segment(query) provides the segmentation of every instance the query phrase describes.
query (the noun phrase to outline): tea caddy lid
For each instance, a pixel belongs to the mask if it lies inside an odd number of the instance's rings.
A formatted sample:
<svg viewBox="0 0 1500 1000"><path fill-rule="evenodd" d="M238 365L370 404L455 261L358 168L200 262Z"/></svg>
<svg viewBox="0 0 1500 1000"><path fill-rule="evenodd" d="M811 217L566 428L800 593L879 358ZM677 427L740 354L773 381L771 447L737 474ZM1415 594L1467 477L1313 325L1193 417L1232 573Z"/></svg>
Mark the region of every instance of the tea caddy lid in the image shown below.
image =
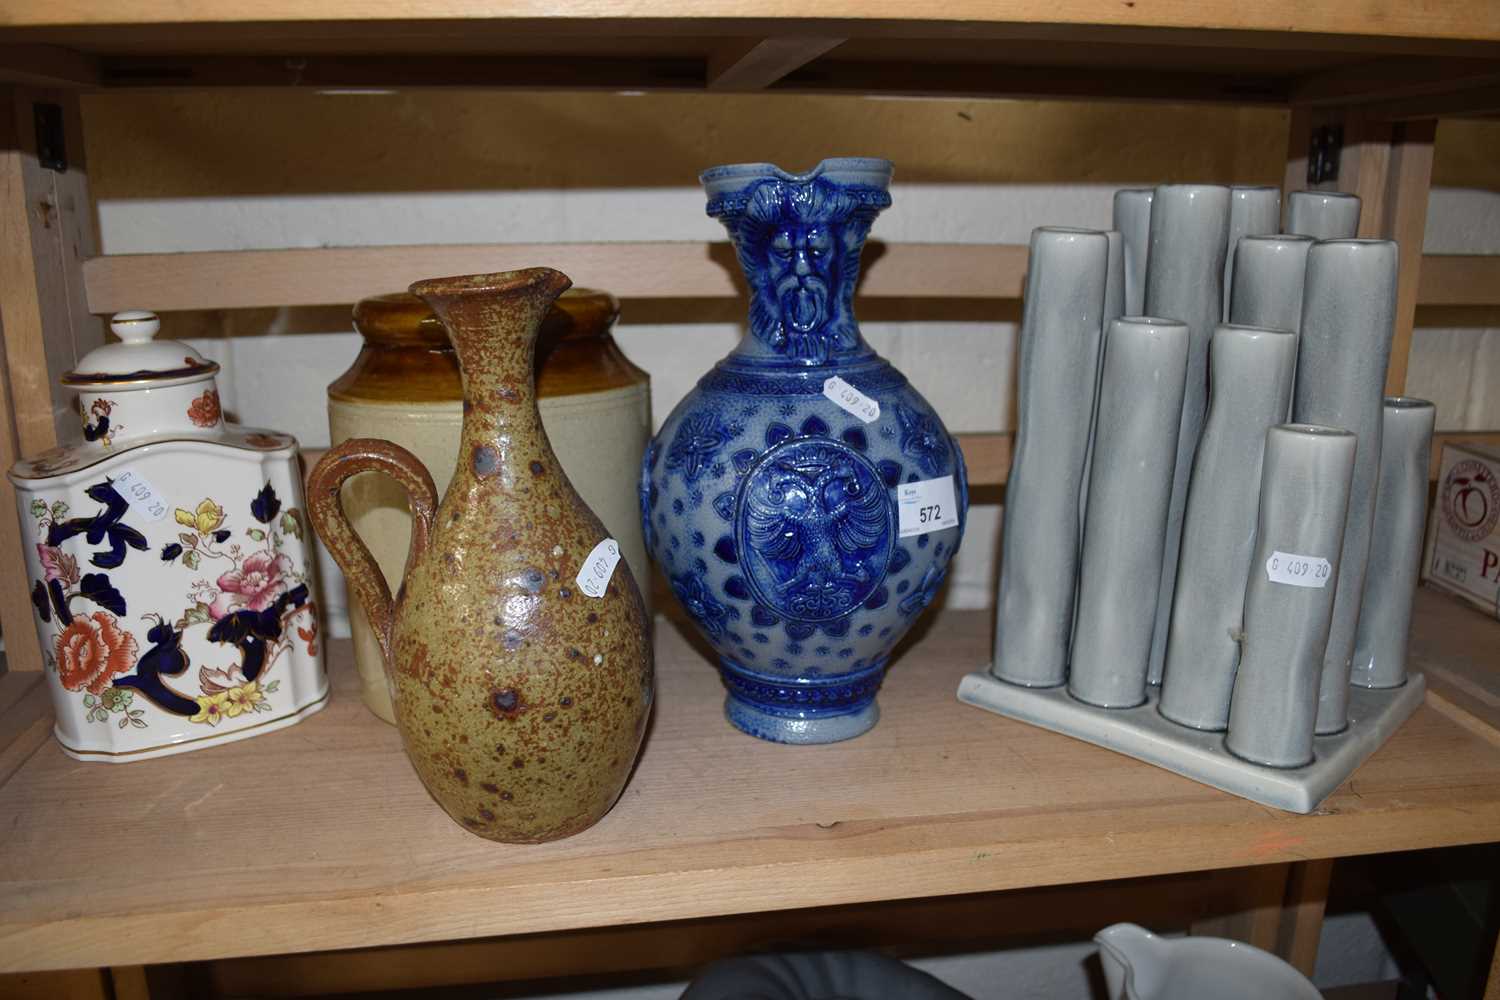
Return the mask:
<svg viewBox="0 0 1500 1000"><path fill-rule="evenodd" d="M123 391L139 388L158 388L210 378L219 371L219 365L203 357L188 345L175 341L154 339L160 330L160 318L150 311L132 310L115 314L110 320L110 328L120 342L106 344L91 351L60 378L61 384L72 388Z"/></svg>

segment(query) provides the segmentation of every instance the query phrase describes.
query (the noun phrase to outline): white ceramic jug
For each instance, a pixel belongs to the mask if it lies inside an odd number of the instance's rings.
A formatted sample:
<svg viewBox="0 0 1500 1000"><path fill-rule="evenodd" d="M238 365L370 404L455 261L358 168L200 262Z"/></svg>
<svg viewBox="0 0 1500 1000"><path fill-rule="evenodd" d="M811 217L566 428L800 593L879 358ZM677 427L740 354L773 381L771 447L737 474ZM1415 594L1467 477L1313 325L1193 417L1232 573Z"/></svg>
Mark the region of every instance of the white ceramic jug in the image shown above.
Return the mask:
<svg viewBox="0 0 1500 1000"><path fill-rule="evenodd" d="M1297 970L1272 954L1240 942L1217 938L1195 937L1168 940L1155 935L1134 924L1120 923L1101 930L1094 939L1099 945L1110 1000L1246 1000L1319 1000L1321 994Z"/></svg>

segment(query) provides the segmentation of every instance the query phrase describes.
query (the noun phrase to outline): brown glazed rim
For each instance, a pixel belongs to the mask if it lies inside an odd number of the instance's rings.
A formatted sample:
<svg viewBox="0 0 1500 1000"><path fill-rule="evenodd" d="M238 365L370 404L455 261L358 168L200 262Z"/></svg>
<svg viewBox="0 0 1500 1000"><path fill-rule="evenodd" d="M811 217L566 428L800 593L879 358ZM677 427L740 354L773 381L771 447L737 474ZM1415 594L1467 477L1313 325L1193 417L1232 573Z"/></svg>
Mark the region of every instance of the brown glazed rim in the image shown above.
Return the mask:
<svg viewBox="0 0 1500 1000"><path fill-rule="evenodd" d="M547 283L564 290L571 285L571 280L563 273L548 267L531 267L509 271L430 278L418 281L409 286L408 291L417 296L423 296L428 294L447 295L481 293L503 295L536 283Z"/></svg>
<svg viewBox="0 0 1500 1000"><path fill-rule="evenodd" d="M462 397L456 355L441 323L422 299L406 291L367 297L353 307L354 325L366 340L351 367L328 387L329 399L336 402L396 404L458 402ZM562 293L544 320L538 338L538 396L543 398L609 390L648 382L648 375L629 361L609 334L619 315L619 304L613 295L601 290L574 287ZM501 286L475 281L471 288L489 288Z"/></svg>

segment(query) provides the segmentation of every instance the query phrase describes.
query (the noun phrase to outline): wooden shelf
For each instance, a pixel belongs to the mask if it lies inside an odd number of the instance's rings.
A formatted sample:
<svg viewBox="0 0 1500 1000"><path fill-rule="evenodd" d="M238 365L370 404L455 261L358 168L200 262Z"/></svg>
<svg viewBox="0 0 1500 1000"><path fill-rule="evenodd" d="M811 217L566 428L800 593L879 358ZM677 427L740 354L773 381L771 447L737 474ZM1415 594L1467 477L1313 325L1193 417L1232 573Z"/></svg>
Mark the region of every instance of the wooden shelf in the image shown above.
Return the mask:
<svg viewBox="0 0 1500 1000"><path fill-rule="evenodd" d="M599 825L568 841L528 847L491 844L462 831L427 797L400 749L398 735L359 704L348 642L332 644L333 703L324 712L291 729L203 752L117 767L73 762L52 741L31 697L0 718L0 731L22 731L8 755L25 758L0 791L8 835L0 864L0 971L180 961L478 937L1134 877L1488 841L1500 827L1500 735L1441 696L1430 700L1317 814L1303 817L1270 810L1107 751L968 708L953 697L959 677L989 658L990 614L969 612L938 615L895 665L881 697L884 718L872 733L845 744L807 748L768 744L737 733L723 721L718 677L674 622L660 621L657 642L659 701L643 758L620 803ZM1466 609L1433 609L1438 595L1423 594L1417 629L1427 660L1500 649L1500 624Z"/></svg>
<svg viewBox="0 0 1500 1000"><path fill-rule="evenodd" d="M84 87L282 86L319 88L440 86L748 90L767 88L817 92L988 95L1255 103L1370 103L1412 114L1412 101L1478 114L1490 108L1500 76L1500 10L1488 0L1437 0L1419 5L1393 0L1357 5L1286 0L1122 4L1115 0L1010 0L1006 3L875 0L832 0L813 9L781 0L622 4L607 0L560 5L550 0L434 0L394 5L385 0L281 0L260 4L223 0L194 3L187 23L180 7L142 0L101 5L84 0L56 0L0 12L0 77L32 84Z"/></svg>

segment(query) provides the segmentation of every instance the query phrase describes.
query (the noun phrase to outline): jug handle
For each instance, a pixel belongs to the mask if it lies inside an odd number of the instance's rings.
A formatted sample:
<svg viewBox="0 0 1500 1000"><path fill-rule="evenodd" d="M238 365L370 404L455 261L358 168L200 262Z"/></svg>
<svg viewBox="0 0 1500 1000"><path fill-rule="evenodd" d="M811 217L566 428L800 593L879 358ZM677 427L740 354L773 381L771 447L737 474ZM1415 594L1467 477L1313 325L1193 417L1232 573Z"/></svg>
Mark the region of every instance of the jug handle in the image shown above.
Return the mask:
<svg viewBox="0 0 1500 1000"><path fill-rule="evenodd" d="M348 519L342 507L340 492L345 481L361 472L384 472L405 490L412 515L412 531L404 575L427 550L438 501L436 488L427 469L417 457L395 443L379 439L355 438L343 442L323 455L307 479L307 494L311 522L344 573L348 586L363 608L380 647L387 673L393 669L391 641L394 612L392 595L382 571Z"/></svg>

